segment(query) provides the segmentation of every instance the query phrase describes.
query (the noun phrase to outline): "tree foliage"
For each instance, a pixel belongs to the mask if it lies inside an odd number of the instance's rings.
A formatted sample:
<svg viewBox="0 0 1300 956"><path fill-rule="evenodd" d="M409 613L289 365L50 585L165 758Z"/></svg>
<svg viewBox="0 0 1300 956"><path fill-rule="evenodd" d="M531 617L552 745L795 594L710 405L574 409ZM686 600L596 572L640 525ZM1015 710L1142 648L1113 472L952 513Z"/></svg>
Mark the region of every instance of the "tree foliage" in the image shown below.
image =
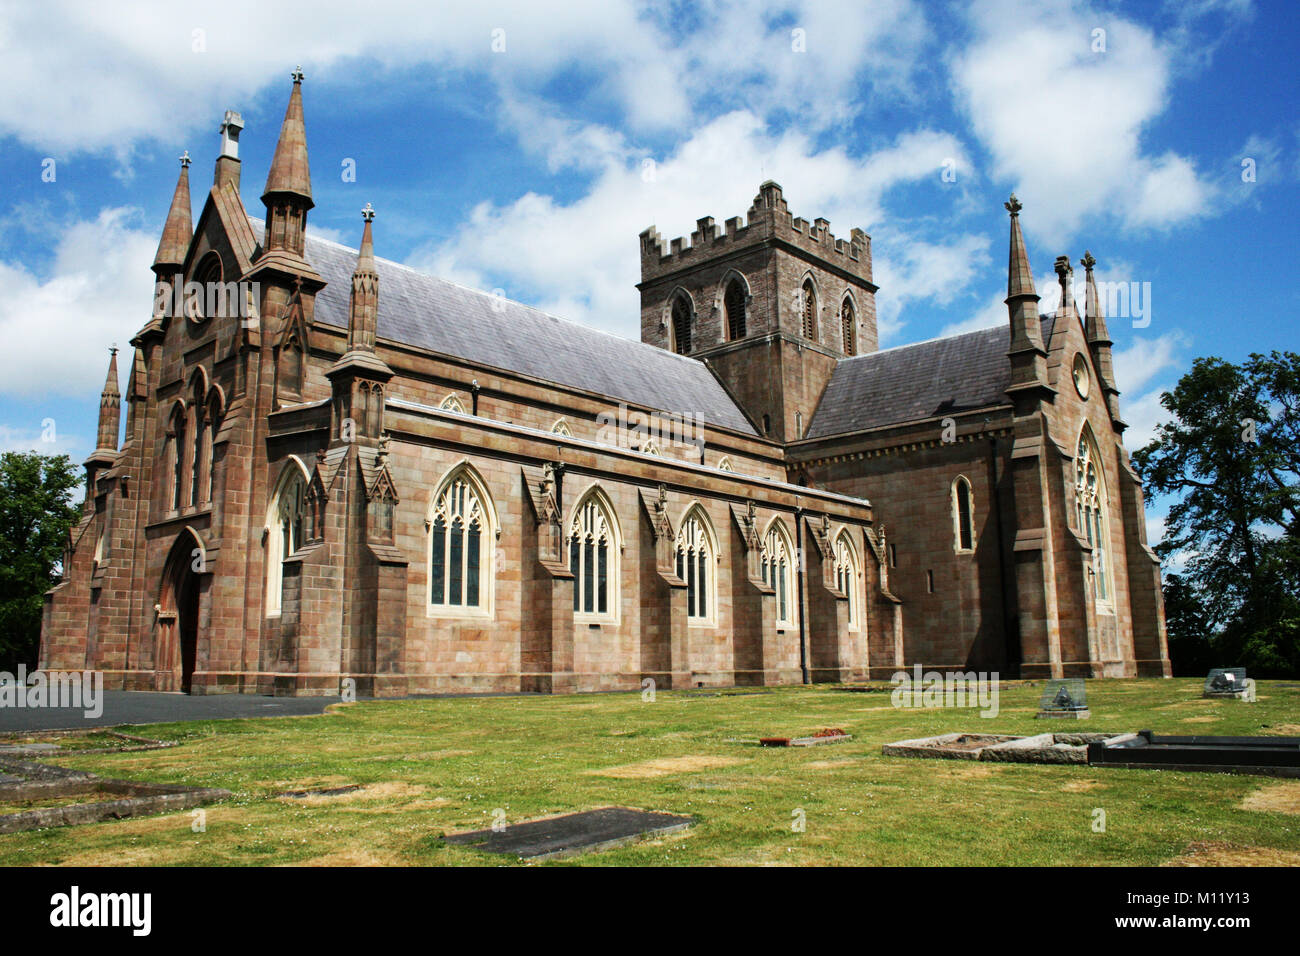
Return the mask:
<svg viewBox="0 0 1300 956"><path fill-rule="evenodd" d="M0 456L0 670L13 672L19 662L32 668L36 663L42 618L44 593L60 581L66 537L77 518L77 508L73 504L73 492L80 480L78 471L66 455L46 456L35 453L7 452Z"/></svg>
<svg viewBox="0 0 1300 956"><path fill-rule="evenodd" d="M1166 565L1182 563L1179 572L1165 575L1166 621L1175 668L1181 673L1203 670L1203 666L1245 666L1262 677L1300 674L1300 354L1276 351L1266 355L1256 353L1240 366L1214 357L1197 359L1171 392L1163 393L1160 403L1175 417L1157 428L1156 440L1133 455L1133 462L1150 492L1174 497L1157 551Z"/></svg>

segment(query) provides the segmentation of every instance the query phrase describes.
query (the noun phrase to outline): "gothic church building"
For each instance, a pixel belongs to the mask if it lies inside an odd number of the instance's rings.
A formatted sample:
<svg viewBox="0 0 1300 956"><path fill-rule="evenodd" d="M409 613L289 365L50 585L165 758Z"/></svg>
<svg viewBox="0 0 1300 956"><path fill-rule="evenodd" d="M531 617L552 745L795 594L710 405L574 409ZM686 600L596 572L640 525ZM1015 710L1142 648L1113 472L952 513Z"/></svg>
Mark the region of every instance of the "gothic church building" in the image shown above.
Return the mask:
<svg viewBox="0 0 1300 956"><path fill-rule="evenodd" d="M1126 454L1109 338L1087 256L1084 314L1071 298L1071 260L1056 260L1063 305L1043 316L1012 196L1006 326L879 351L870 236L855 228L846 241L790 212L779 185L764 182L744 219L700 219L688 241L641 233L641 342L628 341L378 259L369 209L357 251L304 234L312 200L300 75L296 75L263 195L264 219L251 218L240 200L239 115L228 112L213 182L195 224L185 157L157 252L154 313L133 338L127 394L119 394L115 353L101 400L97 446L86 462L86 501L67 546L63 581L46 595L40 666L102 672L110 688L332 696L351 678L360 694L383 696L449 691L572 691L748 685L880 679L911 665L1036 677L1169 675L1158 562L1145 541L1143 490Z"/></svg>

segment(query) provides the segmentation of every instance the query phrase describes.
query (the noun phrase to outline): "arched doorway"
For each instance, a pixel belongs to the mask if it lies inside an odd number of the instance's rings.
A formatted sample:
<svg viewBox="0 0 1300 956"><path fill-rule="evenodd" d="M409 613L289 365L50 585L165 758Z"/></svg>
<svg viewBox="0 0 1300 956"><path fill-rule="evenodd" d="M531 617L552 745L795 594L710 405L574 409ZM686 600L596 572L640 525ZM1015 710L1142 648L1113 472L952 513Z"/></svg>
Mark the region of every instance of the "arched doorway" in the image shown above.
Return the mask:
<svg viewBox="0 0 1300 956"><path fill-rule="evenodd" d="M178 538L171 551L164 568L160 591L158 626L159 640L157 663L159 689L190 693L196 665L199 621L200 576L204 551L193 531L187 528Z"/></svg>

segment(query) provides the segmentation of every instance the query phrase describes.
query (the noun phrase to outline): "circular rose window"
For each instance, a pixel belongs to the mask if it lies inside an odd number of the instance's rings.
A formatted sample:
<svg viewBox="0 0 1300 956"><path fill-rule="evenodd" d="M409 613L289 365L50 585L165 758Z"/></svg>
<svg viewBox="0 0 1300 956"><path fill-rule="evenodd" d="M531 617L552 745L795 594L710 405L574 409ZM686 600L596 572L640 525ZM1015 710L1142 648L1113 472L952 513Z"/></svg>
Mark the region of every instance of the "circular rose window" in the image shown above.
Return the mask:
<svg viewBox="0 0 1300 956"><path fill-rule="evenodd" d="M1089 393L1090 383L1090 378L1087 361L1081 353L1076 353L1074 358L1072 374L1075 387L1080 397L1086 399Z"/></svg>

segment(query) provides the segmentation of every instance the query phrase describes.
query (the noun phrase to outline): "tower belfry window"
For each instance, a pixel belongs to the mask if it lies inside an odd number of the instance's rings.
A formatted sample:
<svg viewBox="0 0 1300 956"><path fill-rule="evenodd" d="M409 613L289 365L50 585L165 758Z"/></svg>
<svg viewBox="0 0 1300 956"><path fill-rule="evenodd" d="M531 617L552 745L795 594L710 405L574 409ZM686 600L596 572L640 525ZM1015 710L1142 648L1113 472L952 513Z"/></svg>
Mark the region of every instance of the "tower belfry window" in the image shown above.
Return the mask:
<svg viewBox="0 0 1300 956"><path fill-rule="evenodd" d="M727 337L730 342L743 338L747 335L746 294L744 287L739 279L733 278L728 285L724 297L724 305L727 327Z"/></svg>
<svg viewBox="0 0 1300 956"><path fill-rule="evenodd" d="M856 318L852 301L846 297L841 307L841 319L843 351L846 356L852 356L856 354Z"/></svg>
<svg viewBox="0 0 1300 956"><path fill-rule="evenodd" d="M817 333L817 308L816 293L811 278L804 280L801 291L802 327L802 333L804 337L816 342L818 338Z"/></svg>
<svg viewBox="0 0 1300 956"><path fill-rule="evenodd" d="M688 354L691 350L691 310L689 304L684 296L679 296L673 302L672 315L673 349L679 354Z"/></svg>

